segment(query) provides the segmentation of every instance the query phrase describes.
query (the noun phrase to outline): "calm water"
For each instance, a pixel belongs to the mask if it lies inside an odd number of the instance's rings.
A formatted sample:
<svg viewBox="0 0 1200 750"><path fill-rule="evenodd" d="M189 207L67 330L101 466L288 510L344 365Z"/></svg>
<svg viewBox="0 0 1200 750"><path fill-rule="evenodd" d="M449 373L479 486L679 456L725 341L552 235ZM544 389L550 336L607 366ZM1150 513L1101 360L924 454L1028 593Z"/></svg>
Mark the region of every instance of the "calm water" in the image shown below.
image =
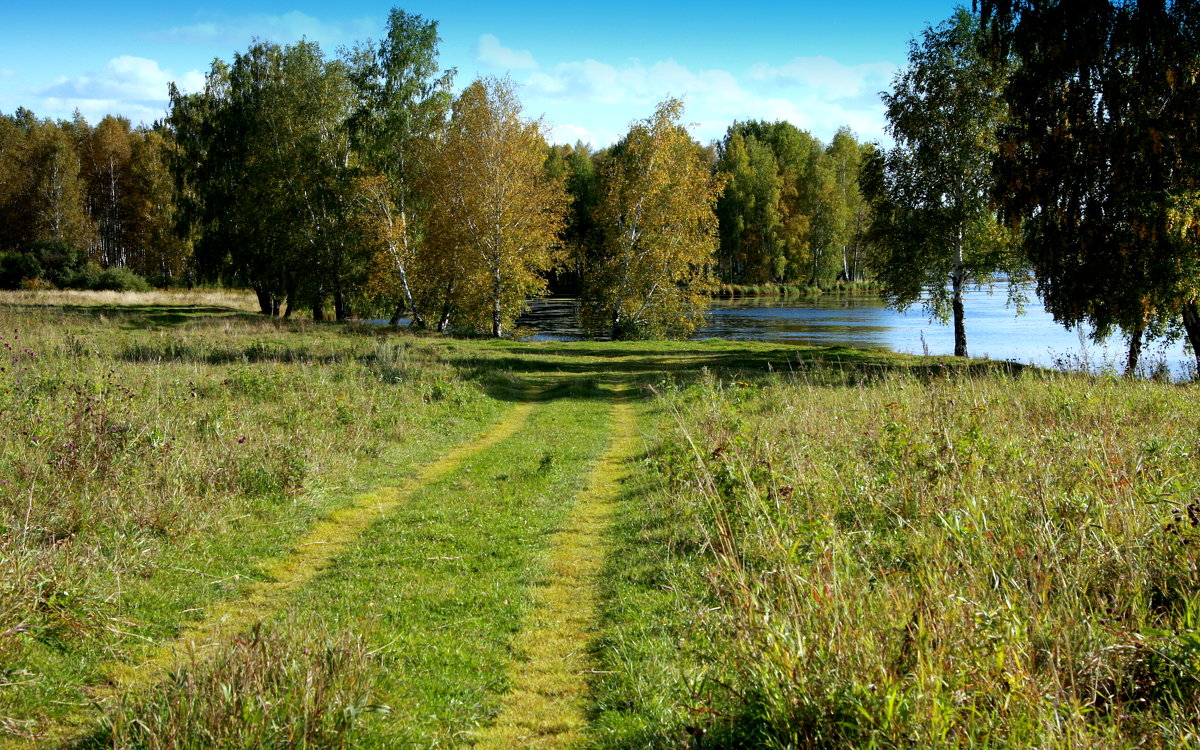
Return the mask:
<svg viewBox="0 0 1200 750"><path fill-rule="evenodd" d="M698 332L696 338L747 339L821 346L845 346L910 353L953 354L953 328L933 321L917 306L904 313L889 309L875 295L824 295L820 297L795 300L756 298L712 301L706 326ZM1020 317L1008 306L1004 291L971 290L966 294L965 307L968 346L970 355L1042 365L1122 370L1126 343L1118 336L1098 345L1076 330L1069 330L1054 322L1037 301L1028 304ZM539 331L534 340L581 338L572 300L538 300L519 323ZM1150 367L1164 361L1177 376L1191 374L1195 361L1180 342L1168 348L1153 342L1143 349L1143 366Z"/></svg>

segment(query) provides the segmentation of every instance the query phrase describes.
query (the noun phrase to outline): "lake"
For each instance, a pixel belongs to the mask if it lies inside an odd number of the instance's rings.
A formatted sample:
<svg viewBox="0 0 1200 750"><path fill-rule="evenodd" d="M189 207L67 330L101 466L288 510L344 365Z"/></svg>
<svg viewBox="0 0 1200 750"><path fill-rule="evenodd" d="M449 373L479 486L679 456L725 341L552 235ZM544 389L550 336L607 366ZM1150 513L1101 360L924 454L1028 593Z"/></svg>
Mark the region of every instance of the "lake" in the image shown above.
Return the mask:
<svg viewBox="0 0 1200 750"><path fill-rule="evenodd" d="M711 302L706 325L697 332L695 338L746 339L819 346L844 346L908 353L953 354L953 327L932 321L919 305L902 313L886 307L878 296L867 294L829 294L803 299L754 298L718 299ZM974 356L1054 367L1122 371L1127 343L1118 335L1098 345L1084 335L1056 324L1029 289L1030 302L1020 317L1007 303L1006 290L999 286L991 295L986 289L967 291L964 302L969 353ZM534 300L529 311L518 324L538 331L531 340L571 340L583 337L575 315L575 301L567 299ZM1194 359L1180 341L1169 347L1153 341L1142 350L1143 370L1164 363L1177 378L1190 375L1195 369Z"/></svg>

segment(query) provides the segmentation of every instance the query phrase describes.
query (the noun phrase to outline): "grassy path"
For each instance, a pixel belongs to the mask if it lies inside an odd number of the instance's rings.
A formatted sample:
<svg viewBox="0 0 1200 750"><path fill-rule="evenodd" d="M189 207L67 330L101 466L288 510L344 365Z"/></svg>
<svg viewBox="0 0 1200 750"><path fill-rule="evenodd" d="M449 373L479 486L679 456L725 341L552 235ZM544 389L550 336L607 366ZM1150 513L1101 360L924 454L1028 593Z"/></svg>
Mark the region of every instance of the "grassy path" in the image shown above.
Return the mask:
<svg viewBox="0 0 1200 750"><path fill-rule="evenodd" d="M130 692L144 689L163 679L170 670L210 649L217 648L251 626L278 611L289 596L311 581L360 538L363 532L382 517L394 511L415 493L454 471L469 457L509 438L525 424L534 408L535 403L522 403L514 407L499 421L475 439L459 445L437 459L423 466L415 476L400 486L379 488L360 497L353 503L334 512L326 519L317 523L295 546L290 554L263 566L267 579L249 585L241 597L220 602L211 607L204 618L187 626L176 638L159 644L142 660L134 664L112 663L105 668L107 683L89 688L90 696L101 709ZM43 732L41 741L48 746L56 746L85 731L90 722L88 718L76 716Z"/></svg>
<svg viewBox="0 0 1200 750"><path fill-rule="evenodd" d="M251 584L242 599L228 600L215 607L204 619L190 626L176 640L164 644L147 660L137 665L114 665L109 673L114 692L134 687L161 676L161 671L175 661L181 652L196 653L212 647L256 621L266 617L279 608L284 598L310 581L334 559L356 541L369 526L398 507L420 489L453 472L467 458L509 438L524 425L533 409L532 402L515 406L505 417L476 439L460 445L423 467L411 481L398 487L383 487L363 496L354 504L336 511L327 519L316 524L288 556L264 567L269 580Z"/></svg>
<svg viewBox="0 0 1200 750"><path fill-rule="evenodd" d="M440 354L461 376L482 382L492 412L506 415L477 438L460 444L400 483L357 496L258 567L263 580L243 586L228 599L204 606L204 618L119 660L111 658L81 683L89 705L58 719L50 715L38 731L44 747L84 736L74 747L348 746L368 748L451 746L562 747L591 743L597 670L612 668L596 644L602 644L600 608L612 564L610 532L619 502L625 502L627 465L639 437L632 388L669 371L722 365L723 352L685 349L668 353L633 345L619 349L491 343L447 346ZM277 736L299 716L317 729L299 742Z"/></svg>
<svg viewBox="0 0 1200 750"><path fill-rule="evenodd" d="M550 390L521 431L464 462L458 470L423 488L408 502L368 530L361 543L353 547L298 596L292 608L315 619L312 626L363 634L376 661L371 690L372 701L389 707L388 716L370 718L354 741L356 747L418 747L471 745L500 712L519 674L512 666L520 635L540 607L539 588L550 577L555 545L593 475L592 469L610 441L611 393L589 384L564 392ZM581 652L587 641L568 647Z"/></svg>
<svg viewBox="0 0 1200 750"><path fill-rule="evenodd" d="M587 483L564 527L551 540L550 576L534 593L535 609L525 630L515 639L514 648L522 655L511 678L511 690L505 697L500 715L482 734L477 747L498 749L518 747L565 747L577 744L586 722L585 709L591 660L586 650L596 623L600 573L608 548L605 537L613 515L618 486L624 472L623 464L634 452L637 438L633 408L624 401L619 401L613 406L610 444L593 469Z"/></svg>
<svg viewBox="0 0 1200 750"><path fill-rule="evenodd" d="M526 342L455 339L244 318L202 321L212 310L139 308L114 321L86 312L0 314L2 333L25 347L0 384L0 746L140 749L566 747L629 748L842 746L1197 747L1200 686L1195 660L1200 603L1196 388L1171 384L1029 372L1008 365L736 342Z"/></svg>

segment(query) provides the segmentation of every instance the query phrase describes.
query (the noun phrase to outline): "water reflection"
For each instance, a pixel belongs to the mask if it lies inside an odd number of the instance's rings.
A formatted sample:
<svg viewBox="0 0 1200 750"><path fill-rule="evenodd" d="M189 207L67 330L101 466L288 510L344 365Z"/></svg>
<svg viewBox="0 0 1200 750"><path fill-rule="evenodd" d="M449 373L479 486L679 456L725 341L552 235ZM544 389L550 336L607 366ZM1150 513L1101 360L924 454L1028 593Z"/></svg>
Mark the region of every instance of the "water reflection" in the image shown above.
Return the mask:
<svg viewBox="0 0 1200 750"><path fill-rule="evenodd" d="M819 298L789 301L758 298L731 300L714 300L711 304L707 323L698 333L698 337L766 340L824 346L847 345L870 349L893 350L889 337L894 313L883 306L878 297L865 295L827 295Z"/></svg>
<svg viewBox="0 0 1200 750"><path fill-rule="evenodd" d="M856 294L785 300L774 298L748 298L712 301L706 325L698 331L696 338L746 339L820 346L843 346L910 353L949 354L953 353L953 328L930 319L919 305L903 313L887 308L877 295ZM1087 338L1088 331L1069 330L1054 322L1028 289L1028 296L1034 300L1019 317L1002 290L994 293L981 289L966 292L965 313L970 355L1042 365L1116 371L1123 367L1126 342L1118 336L1096 345ZM537 300L517 324L537 331L531 340L571 340L581 338L574 299ZM1195 361L1179 342L1173 345L1151 344L1143 350L1143 367L1149 370L1162 364L1178 377L1192 374Z"/></svg>

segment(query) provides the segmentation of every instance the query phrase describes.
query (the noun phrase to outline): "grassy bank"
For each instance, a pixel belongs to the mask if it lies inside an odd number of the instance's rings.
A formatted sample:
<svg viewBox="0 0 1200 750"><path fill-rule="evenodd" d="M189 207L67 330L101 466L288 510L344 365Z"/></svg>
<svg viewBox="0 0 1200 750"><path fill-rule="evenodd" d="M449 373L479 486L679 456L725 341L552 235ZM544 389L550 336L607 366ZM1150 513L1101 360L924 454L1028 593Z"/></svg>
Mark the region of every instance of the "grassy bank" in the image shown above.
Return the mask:
<svg viewBox="0 0 1200 750"><path fill-rule="evenodd" d="M1200 405L1195 386L1050 373L994 363L742 342L527 342L452 339L378 328L265 320L214 300L35 300L0 307L0 438L0 747L355 747L521 745L548 747L1175 746L1196 742L1200 707L1200 470Z"/></svg>

